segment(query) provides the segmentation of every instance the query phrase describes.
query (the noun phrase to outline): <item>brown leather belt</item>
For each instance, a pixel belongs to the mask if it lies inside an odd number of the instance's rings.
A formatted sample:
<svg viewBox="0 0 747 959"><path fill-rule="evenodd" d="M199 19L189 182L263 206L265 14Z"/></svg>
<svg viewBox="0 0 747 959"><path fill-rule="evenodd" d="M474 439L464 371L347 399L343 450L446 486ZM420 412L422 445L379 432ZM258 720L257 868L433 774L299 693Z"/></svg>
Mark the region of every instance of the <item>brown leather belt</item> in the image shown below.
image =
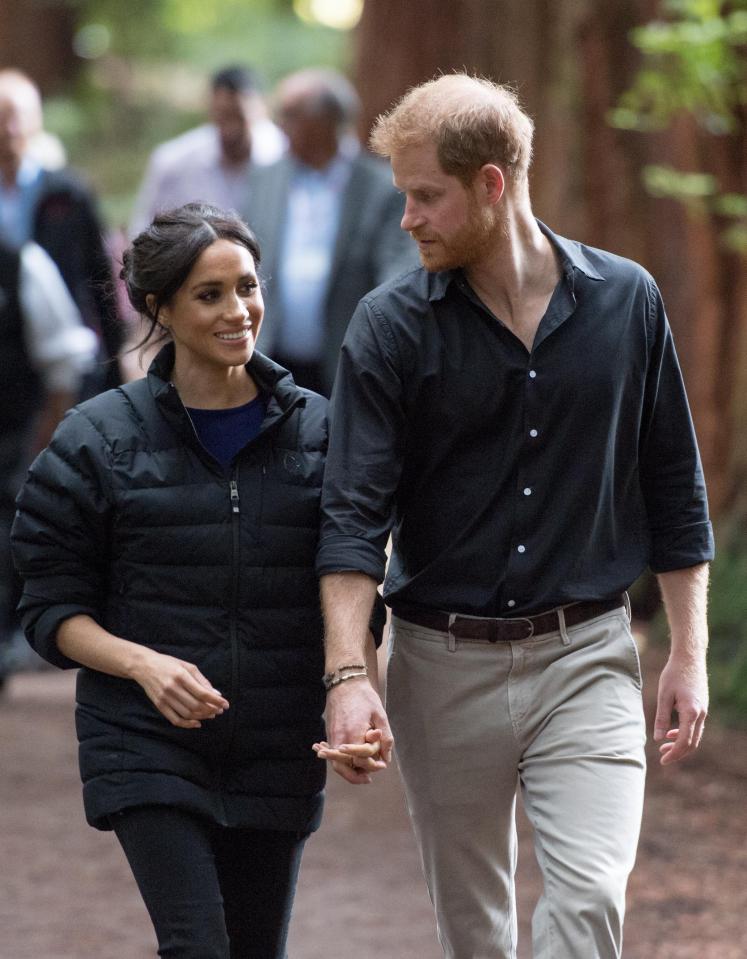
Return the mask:
<svg viewBox="0 0 747 959"><path fill-rule="evenodd" d="M535 615L513 618L497 618L475 617L456 614L450 625L450 613L419 608L406 605L398 605L392 608L393 615L408 622L428 628L450 633L457 639L474 642L518 641L560 630L560 623L557 608ZM624 593L606 600L576 602L563 607L565 626L569 628L625 605Z"/></svg>

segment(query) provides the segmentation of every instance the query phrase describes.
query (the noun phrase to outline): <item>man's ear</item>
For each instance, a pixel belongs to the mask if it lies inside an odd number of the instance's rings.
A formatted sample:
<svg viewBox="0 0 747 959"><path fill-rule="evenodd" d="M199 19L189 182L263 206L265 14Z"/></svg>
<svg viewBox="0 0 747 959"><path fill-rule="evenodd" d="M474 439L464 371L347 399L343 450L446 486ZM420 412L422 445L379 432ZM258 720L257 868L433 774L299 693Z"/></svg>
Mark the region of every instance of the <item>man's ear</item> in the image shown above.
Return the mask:
<svg viewBox="0 0 747 959"><path fill-rule="evenodd" d="M500 167L494 164L485 164L480 169L478 176L483 195L489 204L493 205L498 203L501 199L505 191L505 179L504 174Z"/></svg>

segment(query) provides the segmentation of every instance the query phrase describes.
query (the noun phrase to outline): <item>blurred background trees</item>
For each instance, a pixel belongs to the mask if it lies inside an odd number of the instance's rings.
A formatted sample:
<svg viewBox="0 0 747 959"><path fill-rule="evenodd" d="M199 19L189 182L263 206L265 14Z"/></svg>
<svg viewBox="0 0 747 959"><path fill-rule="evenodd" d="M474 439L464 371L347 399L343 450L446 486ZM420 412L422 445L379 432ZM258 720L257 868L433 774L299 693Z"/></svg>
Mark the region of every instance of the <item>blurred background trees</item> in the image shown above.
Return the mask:
<svg viewBox="0 0 747 959"><path fill-rule="evenodd" d="M73 162L88 172L102 196L110 225L123 225L149 149L202 119L206 76L216 67L234 61L254 64L271 85L282 75L307 64L328 64L348 71L363 99L362 135L375 117L411 85L442 71L464 68L516 86L538 125L532 191L537 214L560 232L639 260L656 276L667 304L694 412L720 546L712 590L713 660L717 697L747 717L747 325L747 0L533 0L210 0L3 0L0 10L0 61L26 68L47 93L47 125L65 141Z"/></svg>

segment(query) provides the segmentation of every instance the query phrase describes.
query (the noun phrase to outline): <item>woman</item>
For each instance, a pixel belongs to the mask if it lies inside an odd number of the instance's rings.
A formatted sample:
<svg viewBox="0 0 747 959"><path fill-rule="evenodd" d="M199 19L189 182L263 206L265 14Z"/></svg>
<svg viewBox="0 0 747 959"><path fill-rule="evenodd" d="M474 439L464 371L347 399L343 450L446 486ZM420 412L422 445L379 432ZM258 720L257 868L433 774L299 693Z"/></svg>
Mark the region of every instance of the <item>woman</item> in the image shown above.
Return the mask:
<svg viewBox="0 0 747 959"><path fill-rule="evenodd" d="M322 735L322 628L314 569L319 498L327 436L325 399L296 387L288 373L254 350L264 312L257 272L260 254L254 235L239 218L210 207L191 204L156 218L125 254L122 273L133 307L169 338L144 379L84 403L70 413L28 474L14 528L14 554L25 585L21 608L28 640L43 657L63 668L79 667L76 716L87 821L97 828L116 831L156 928L160 957L283 959L288 922L304 839L320 824L324 768L310 747ZM350 762L366 772L382 768L375 741L359 748ZM334 681L354 680L363 670L353 664Z"/></svg>

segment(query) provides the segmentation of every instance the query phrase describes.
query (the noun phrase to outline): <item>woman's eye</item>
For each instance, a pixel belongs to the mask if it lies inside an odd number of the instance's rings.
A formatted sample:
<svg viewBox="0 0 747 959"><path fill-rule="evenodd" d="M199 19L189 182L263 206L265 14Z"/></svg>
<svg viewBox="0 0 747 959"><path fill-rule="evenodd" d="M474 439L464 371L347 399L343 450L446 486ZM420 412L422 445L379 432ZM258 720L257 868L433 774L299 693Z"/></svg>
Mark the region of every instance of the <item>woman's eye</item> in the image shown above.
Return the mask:
<svg viewBox="0 0 747 959"><path fill-rule="evenodd" d="M243 284L240 289L242 295L247 296L251 296L257 289L259 285L255 282L251 281Z"/></svg>
<svg viewBox="0 0 747 959"><path fill-rule="evenodd" d="M203 301L208 302L214 301L217 296L217 292L208 290L203 292L199 294L199 298Z"/></svg>

